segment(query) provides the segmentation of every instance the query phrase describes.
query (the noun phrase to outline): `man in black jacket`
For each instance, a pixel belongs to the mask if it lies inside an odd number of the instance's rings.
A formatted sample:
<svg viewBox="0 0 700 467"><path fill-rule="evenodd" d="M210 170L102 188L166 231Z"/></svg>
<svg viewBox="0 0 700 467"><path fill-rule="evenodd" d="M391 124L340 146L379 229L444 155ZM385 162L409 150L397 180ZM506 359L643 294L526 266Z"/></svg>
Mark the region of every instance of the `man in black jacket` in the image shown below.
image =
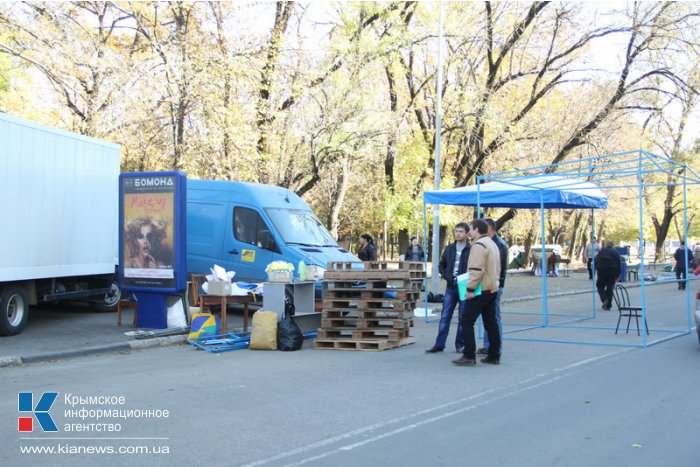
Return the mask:
<svg viewBox="0 0 700 467"><path fill-rule="evenodd" d="M508 251L508 247L504 239L498 236L495 222L493 219L487 218L485 221L488 227L488 235L497 245L499 252L501 270L500 271L498 292L495 302L495 311L501 345L502 349L502 332L501 309L501 300L504 288L507 270ZM480 355L488 355L488 350L490 346L488 333L484 330L483 347L476 352Z"/></svg>
<svg viewBox="0 0 700 467"><path fill-rule="evenodd" d="M442 352L445 347L450 325L455 307L459 306L458 316L459 316L458 327L455 340L456 351L461 353L464 347L461 320L463 314L465 301L460 301L457 285L457 276L466 272L470 248L467 238L470 226L466 223L459 223L454 228L455 242L446 247L439 263L439 274L447 282L445 291L438 334L434 346L425 353L435 353Z"/></svg>
<svg viewBox="0 0 700 467"><path fill-rule="evenodd" d="M686 290L686 254L687 256L688 265L693 259L693 254L691 250L685 246L685 241L681 241L680 246L674 253L674 258L676 262L675 269L676 277L678 281L678 290Z"/></svg>
<svg viewBox="0 0 700 467"><path fill-rule="evenodd" d="M616 282L619 278L621 271L621 259L620 255L614 248L614 243L611 241L607 241L605 246L597 255L595 259L595 268L598 275L596 285L600 298L603 303L602 310L610 310L613 296L613 290Z"/></svg>

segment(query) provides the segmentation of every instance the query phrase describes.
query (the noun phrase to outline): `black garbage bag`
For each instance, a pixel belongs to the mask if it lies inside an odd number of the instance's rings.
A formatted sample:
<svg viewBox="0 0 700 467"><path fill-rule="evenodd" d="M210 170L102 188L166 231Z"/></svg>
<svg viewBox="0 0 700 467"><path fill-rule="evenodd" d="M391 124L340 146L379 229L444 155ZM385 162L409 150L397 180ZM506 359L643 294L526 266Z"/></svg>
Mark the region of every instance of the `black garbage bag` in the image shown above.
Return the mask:
<svg viewBox="0 0 700 467"><path fill-rule="evenodd" d="M430 303L442 303L444 299L444 295L442 294L434 294L430 292L429 291L427 301Z"/></svg>
<svg viewBox="0 0 700 467"><path fill-rule="evenodd" d="M289 312L285 312L284 318L278 323L277 334L277 349L283 351L295 351L301 349L304 338L303 333L299 327L294 321L291 314Z"/></svg>

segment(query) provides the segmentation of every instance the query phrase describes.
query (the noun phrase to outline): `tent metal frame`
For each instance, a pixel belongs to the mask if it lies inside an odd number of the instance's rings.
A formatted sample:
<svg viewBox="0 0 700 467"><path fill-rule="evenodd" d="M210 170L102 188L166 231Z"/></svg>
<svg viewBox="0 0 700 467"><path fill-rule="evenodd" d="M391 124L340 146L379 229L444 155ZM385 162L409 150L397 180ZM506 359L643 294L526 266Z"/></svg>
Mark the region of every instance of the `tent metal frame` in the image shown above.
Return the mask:
<svg viewBox="0 0 700 467"><path fill-rule="evenodd" d="M504 335L546 328L569 329L612 330L610 326L598 326L574 325L596 318L596 286L593 280L591 299L591 313L586 315L557 314L549 312L547 293L547 277L543 270L542 279L542 307L540 313L528 312L502 312L502 314L541 315L540 323L515 323L519 328L502 332L505 340L643 348L691 333L691 299L688 274L689 259L685 254L686 276L685 282L686 316L687 326L683 329L649 329L650 332L668 335L653 339L647 339L647 319L646 290L649 286L663 283L676 282L676 280L656 281L647 283L645 276L644 208L643 199L644 188L655 187L683 186L683 239L688 239L687 209L687 185L700 185L700 176L685 164L640 149L567 161L556 164L549 164L477 176L477 198L476 207L480 217L484 216L481 209L481 183L497 181L502 183L521 184L524 179L546 175L555 175L572 179L569 188L582 189L581 180L593 182L597 189L638 189L640 278L642 315L641 342L637 344L614 342L598 342L570 339L549 339L508 336ZM541 254L544 259L546 244L545 219L546 204L543 198L544 189L540 189L540 220ZM424 196L423 208L424 214L424 249L428 247L426 243L427 222L426 209L427 203ZM591 209L591 234L595 235L595 209ZM557 323L549 322L552 315L571 318ZM425 299L425 323L437 322L428 318L427 293ZM433 274L437 273L435 266L440 259L433 258ZM666 175L666 181L654 179ZM500 207L491 202L490 207ZM544 271L544 260L541 265Z"/></svg>

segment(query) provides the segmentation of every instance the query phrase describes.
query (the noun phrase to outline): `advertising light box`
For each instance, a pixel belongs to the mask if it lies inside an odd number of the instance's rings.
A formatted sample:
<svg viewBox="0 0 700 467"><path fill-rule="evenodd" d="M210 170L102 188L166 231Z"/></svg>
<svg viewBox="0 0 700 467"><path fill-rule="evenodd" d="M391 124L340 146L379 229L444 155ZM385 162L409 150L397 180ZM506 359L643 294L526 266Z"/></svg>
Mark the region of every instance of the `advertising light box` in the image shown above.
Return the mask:
<svg viewBox="0 0 700 467"><path fill-rule="evenodd" d="M186 175L180 172L149 172L120 174L120 199L119 272L120 285L123 290L182 293L186 286Z"/></svg>

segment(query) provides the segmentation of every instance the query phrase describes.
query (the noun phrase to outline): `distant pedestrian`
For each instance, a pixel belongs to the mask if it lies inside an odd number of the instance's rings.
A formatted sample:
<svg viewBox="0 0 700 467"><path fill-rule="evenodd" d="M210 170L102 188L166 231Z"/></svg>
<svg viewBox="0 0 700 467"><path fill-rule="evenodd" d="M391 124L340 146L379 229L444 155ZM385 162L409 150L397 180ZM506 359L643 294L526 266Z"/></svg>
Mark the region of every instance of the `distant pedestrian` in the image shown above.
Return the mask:
<svg viewBox="0 0 700 467"><path fill-rule="evenodd" d="M696 269L699 265L700 267L700 247L696 246L694 252L693 258L690 265L690 269Z"/></svg>
<svg viewBox="0 0 700 467"><path fill-rule="evenodd" d="M588 273L589 275L589 280L593 280L593 269L592 264L593 260L596 256L600 250L600 245L596 241L595 236L592 236L590 243L586 247L584 251L584 259L586 260Z"/></svg>
<svg viewBox="0 0 700 467"><path fill-rule="evenodd" d="M423 249L419 243L417 237L413 237L410 239L410 243L405 253L404 257L405 261L419 261L421 262L425 260L425 253Z"/></svg>
<svg viewBox="0 0 700 467"><path fill-rule="evenodd" d="M547 277L558 277L558 275L556 267L557 263L561 262L561 257L557 253L553 251L547 259Z"/></svg>
<svg viewBox="0 0 700 467"><path fill-rule="evenodd" d="M685 290L686 286L686 261L690 264L693 258L693 255L690 249L685 246L685 241L681 241L680 246L674 253L674 258L676 262L675 268L676 278L678 281L678 290Z"/></svg>
<svg viewBox="0 0 700 467"><path fill-rule="evenodd" d="M464 347L463 356L451 363L461 366L471 366L476 365L476 347L474 331L474 324L479 315L482 316L485 329L489 336L490 344L487 357L481 359L482 363L499 365L501 354L501 341L495 314L495 303L498 292L500 272L500 254L495 242L488 238L488 227L484 219L475 219L472 223L471 235L473 242L468 263L469 277L467 287L467 299L462 321ZM479 285L481 290L480 294L476 295Z"/></svg>
<svg viewBox="0 0 700 467"><path fill-rule="evenodd" d="M432 348L428 349L425 353L435 353L442 352L445 347L454 310L458 305L458 326L455 339L456 352L462 352L464 345L461 320L464 312L465 301L460 299L457 284L457 276L466 272L470 251L470 246L468 241L469 225L465 223L458 223L454 230L455 242L446 247L439 262L439 274L446 282L446 286L436 341Z"/></svg>
<svg viewBox="0 0 700 467"><path fill-rule="evenodd" d="M358 256L361 261L376 261L377 257L375 244L372 238L369 234L362 234L360 237L360 249L358 253Z"/></svg>
<svg viewBox="0 0 700 467"><path fill-rule="evenodd" d="M500 270L498 290L495 302L495 313L502 348L502 339L501 300L504 288L507 270L508 250L508 246L504 239L497 234L496 225L493 219L487 218L485 221L488 227L487 235L495 242L499 250L500 266ZM476 354L483 355L488 355L488 351L490 347L490 341L488 332L484 332L483 347L478 350Z"/></svg>
<svg viewBox="0 0 700 467"><path fill-rule="evenodd" d="M620 254L615 250L613 241L607 241L605 248L599 251L595 259L595 265L597 277L596 285L602 304L602 310L611 310L613 291L615 284L619 278L621 271L621 259Z"/></svg>

